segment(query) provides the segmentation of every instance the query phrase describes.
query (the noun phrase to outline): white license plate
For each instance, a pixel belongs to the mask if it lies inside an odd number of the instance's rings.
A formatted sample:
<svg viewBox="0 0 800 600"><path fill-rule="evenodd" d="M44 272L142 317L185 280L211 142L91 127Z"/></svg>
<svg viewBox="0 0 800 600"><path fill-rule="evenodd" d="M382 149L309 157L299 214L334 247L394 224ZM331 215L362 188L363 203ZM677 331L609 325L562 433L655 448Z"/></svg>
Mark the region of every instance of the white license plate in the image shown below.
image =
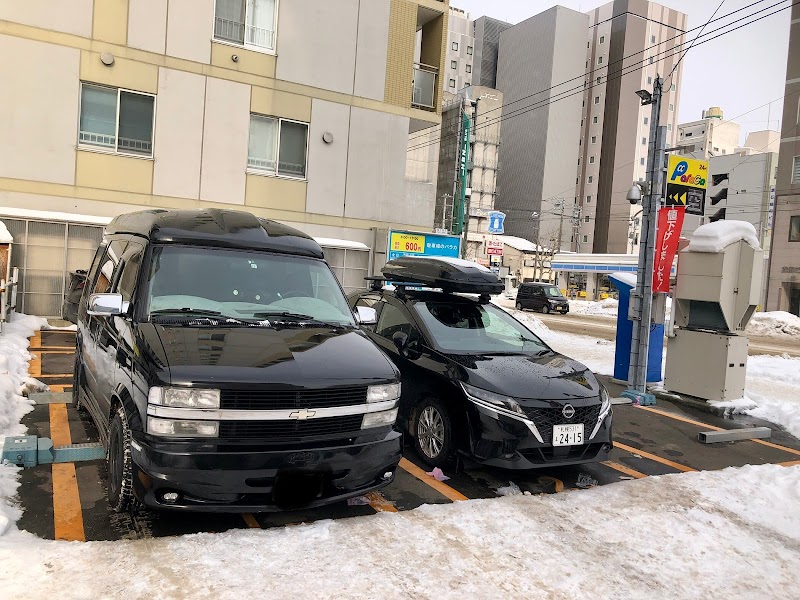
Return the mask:
<svg viewBox="0 0 800 600"><path fill-rule="evenodd" d="M563 425L555 425L553 428L553 446L561 446L580 445L584 443L584 424L565 424Z"/></svg>

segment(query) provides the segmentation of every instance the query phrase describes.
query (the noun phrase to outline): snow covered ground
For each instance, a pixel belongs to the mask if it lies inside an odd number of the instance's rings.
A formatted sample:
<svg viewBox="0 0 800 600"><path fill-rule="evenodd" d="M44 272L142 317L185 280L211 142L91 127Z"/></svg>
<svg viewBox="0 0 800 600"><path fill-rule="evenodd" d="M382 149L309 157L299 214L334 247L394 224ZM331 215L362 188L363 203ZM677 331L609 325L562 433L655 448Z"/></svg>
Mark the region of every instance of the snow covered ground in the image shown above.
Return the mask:
<svg viewBox="0 0 800 600"><path fill-rule="evenodd" d="M800 581L800 468L768 465L646 478L575 492L541 496L511 495L502 498L425 506L409 512L390 513L269 530L246 530L134 541L76 543L44 541L17 530L0 537L0 587L5 597L82 599L97 598L400 598L649 598L747 597L795 598Z"/></svg>

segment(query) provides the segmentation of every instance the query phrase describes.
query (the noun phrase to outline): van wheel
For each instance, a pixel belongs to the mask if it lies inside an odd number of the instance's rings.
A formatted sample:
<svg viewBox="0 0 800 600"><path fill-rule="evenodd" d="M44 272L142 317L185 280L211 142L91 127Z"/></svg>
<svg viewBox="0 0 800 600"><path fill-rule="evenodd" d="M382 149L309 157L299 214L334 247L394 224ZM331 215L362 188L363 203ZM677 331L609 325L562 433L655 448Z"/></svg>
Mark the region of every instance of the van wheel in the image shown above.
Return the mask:
<svg viewBox="0 0 800 600"><path fill-rule="evenodd" d="M138 503L132 492L132 471L131 434L123 406L119 405L111 422L109 433L108 462L108 498L111 508L116 512L134 511L138 507Z"/></svg>
<svg viewBox="0 0 800 600"><path fill-rule="evenodd" d="M77 411L85 413L88 411L82 402L80 397L82 376L81 369L81 362L77 355L73 371L72 400L72 405Z"/></svg>
<svg viewBox="0 0 800 600"><path fill-rule="evenodd" d="M550 310L549 305L545 304L542 308L542 313L545 314L549 314Z"/></svg>
<svg viewBox="0 0 800 600"><path fill-rule="evenodd" d="M516 309L520 311L524 310L523 309L522 306L520 302L517 302L516 305Z"/></svg>
<svg viewBox="0 0 800 600"><path fill-rule="evenodd" d="M433 467L443 467L449 462L453 455L454 449L452 420L447 410L441 402L434 398L429 398L422 401L417 407L413 434L414 444L416 452L425 463Z"/></svg>

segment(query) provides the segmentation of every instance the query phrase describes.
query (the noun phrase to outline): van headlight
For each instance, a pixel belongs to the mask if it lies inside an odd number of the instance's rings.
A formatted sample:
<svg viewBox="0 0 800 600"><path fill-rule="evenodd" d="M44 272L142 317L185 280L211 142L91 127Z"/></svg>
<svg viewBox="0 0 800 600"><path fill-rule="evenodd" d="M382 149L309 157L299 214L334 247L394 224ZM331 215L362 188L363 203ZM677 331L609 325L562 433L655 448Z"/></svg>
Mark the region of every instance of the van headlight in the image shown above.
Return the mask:
<svg viewBox="0 0 800 600"><path fill-rule="evenodd" d="M179 408L214 409L220 407L220 390L216 389L200 389L168 387L151 387L148 394L148 403L154 405Z"/></svg>
<svg viewBox="0 0 800 600"><path fill-rule="evenodd" d="M219 433L219 421L174 419L166 419L149 416L147 420L147 430L148 434L159 436L176 437L218 437Z"/></svg>
<svg viewBox="0 0 800 600"><path fill-rule="evenodd" d="M390 426L394 425L399 410L395 408L391 410L368 413L364 414L361 428L365 429L386 426Z"/></svg>
<svg viewBox="0 0 800 600"><path fill-rule="evenodd" d="M401 383L393 383L391 384L373 385L368 387L367 392L367 403L371 403L389 401L398 399L401 394Z"/></svg>
<svg viewBox="0 0 800 600"><path fill-rule="evenodd" d="M479 403L489 404L513 413L522 417L526 417L525 413L517 401L510 397L487 391L461 382L460 385L468 398Z"/></svg>

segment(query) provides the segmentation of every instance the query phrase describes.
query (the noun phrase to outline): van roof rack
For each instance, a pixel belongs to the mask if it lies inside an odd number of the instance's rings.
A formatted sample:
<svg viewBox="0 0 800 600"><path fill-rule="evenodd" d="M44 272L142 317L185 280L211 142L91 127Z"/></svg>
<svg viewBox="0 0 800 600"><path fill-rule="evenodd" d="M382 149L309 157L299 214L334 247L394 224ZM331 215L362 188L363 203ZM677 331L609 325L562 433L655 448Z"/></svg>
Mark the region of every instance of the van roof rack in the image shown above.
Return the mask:
<svg viewBox="0 0 800 600"><path fill-rule="evenodd" d="M477 263L456 258L440 257L423 257L405 256L391 260L383 267L382 272L385 279L394 282L401 282L405 285L439 288L446 293L460 293L477 294L484 296L501 293L504 289L504 285L497 275L488 269Z"/></svg>

